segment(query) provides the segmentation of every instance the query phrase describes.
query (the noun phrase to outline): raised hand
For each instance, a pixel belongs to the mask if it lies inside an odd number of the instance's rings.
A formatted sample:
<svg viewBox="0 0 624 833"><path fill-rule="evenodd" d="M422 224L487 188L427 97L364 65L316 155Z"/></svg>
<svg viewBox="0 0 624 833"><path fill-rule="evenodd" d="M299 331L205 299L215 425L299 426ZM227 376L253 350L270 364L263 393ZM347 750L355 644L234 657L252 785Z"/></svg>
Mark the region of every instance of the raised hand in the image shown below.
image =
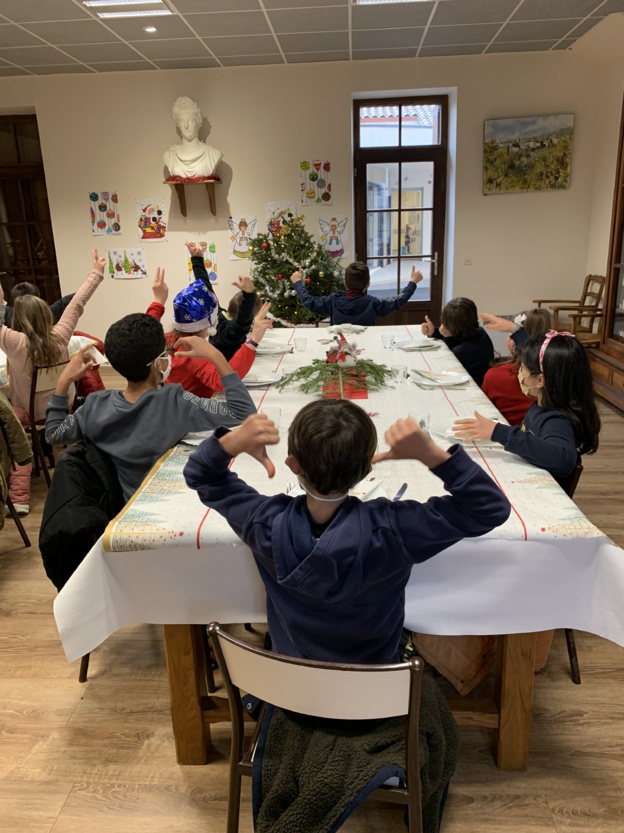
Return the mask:
<svg viewBox="0 0 624 833"><path fill-rule="evenodd" d="M206 250L206 245L202 246L199 244L187 242L185 244L191 256L203 256Z"/></svg>
<svg viewBox="0 0 624 833"><path fill-rule="evenodd" d="M248 293L251 293L255 291L254 285L249 276L239 276L236 281L231 284L238 289L237 290Z"/></svg>
<svg viewBox="0 0 624 833"><path fill-rule="evenodd" d="M166 304L169 292L167 284L165 282L165 269L158 266L152 286L153 296L155 301L163 306Z"/></svg>
<svg viewBox="0 0 624 833"><path fill-rule="evenodd" d="M70 385L82 378L87 371L94 367L96 363L88 352L93 348L93 344L87 344L72 356L60 375L57 382L56 393L60 395L67 395Z"/></svg>
<svg viewBox="0 0 624 833"><path fill-rule="evenodd" d="M259 344L268 329L272 329L273 325L273 319L266 318L266 315L269 310L271 305L270 302L265 302L254 319L251 334L252 340Z"/></svg>
<svg viewBox="0 0 624 833"><path fill-rule="evenodd" d="M412 266L410 278L410 281L416 284L422 281L424 277L421 271Z"/></svg>
<svg viewBox="0 0 624 833"><path fill-rule="evenodd" d="M97 249L93 249L92 253L93 271L95 271L103 274L106 261L104 257L99 257Z"/></svg>
<svg viewBox="0 0 624 833"><path fill-rule="evenodd" d="M426 314L425 316L425 321L421 325L421 330L422 334L430 337L434 335L435 327Z"/></svg>
<svg viewBox="0 0 624 833"><path fill-rule="evenodd" d="M485 328L501 332L512 332L515 330L516 326L514 322L488 313L479 313L479 318L484 324Z"/></svg>
<svg viewBox="0 0 624 833"><path fill-rule="evenodd" d="M299 269L293 273L290 278L291 282L295 284L303 279L303 273L301 269Z"/></svg>
<svg viewBox="0 0 624 833"><path fill-rule="evenodd" d="M213 361L223 357L219 350L215 347L206 339L198 336L182 336L174 343L175 355L184 358L195 358L208 359Z"/></svg>
<svg viewBox="0 0 624 833"><path fill-rule="evenodd" d="M279 432L276 426L266 414L255 414L246 418L242 424L235 430L221 437L219 441L227 452L232 456L236 456L242 453L246 453L259 461L265 468L271 479L275 474L275 468L266 451L266 445L276 445L279 441Z"/></svg>
<svg viewBox="0 0 624 833"><path fill-rule="evenodd" d="M493 420L487 418L475 411L474 414L475 418L460 419L455 421L453 425L453 434L459 438L473 440L491 440L494 429L497 423Z"/></svg>

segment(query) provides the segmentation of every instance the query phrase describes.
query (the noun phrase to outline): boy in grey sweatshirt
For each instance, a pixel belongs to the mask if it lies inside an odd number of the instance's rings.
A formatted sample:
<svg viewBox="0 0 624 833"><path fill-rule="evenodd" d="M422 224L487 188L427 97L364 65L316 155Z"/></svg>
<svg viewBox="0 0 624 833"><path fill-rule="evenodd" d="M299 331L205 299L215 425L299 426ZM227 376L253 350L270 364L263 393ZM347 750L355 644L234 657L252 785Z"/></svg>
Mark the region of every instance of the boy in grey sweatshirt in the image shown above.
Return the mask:
<svg viewBox="0 0 624 833"><path fill-rule="evenodd" d="M75 413L69 415L68 388L93 365L86 347L72 358L60 376L46 413L46 439L51 445L77 441L85 437L111 458L116 468L125 501L132 496L158 459L187 433L237 425L256 410L247 390L221 353L207 341L196 336L182 337L179 342L178 355L211 360L221 374L226 403L196 397L176 384L163 385L170 371L171 357L167 351L164 332L160 323L149 315L139 313L126 316L109 328L105 341L105 352L113 368L128 381L125 391L109 390L93 392Z"/></svg>

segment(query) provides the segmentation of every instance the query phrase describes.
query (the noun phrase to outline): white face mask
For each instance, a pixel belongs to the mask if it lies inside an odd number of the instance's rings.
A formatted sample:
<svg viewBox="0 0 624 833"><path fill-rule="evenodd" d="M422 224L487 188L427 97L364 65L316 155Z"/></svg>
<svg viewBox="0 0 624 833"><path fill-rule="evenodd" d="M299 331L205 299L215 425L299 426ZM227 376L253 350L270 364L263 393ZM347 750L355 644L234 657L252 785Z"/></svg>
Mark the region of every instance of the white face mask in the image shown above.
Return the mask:
<svg viewBox="0 0 624 833"><path fill-rule="evenodd" d="M303 484L299 478L298 479L299 485L308 495L321 502L338 502L343 500L349 496L348 493L335 497L331 498L327 498L318 496L314 494Z"/></svg>
<svg viewBox="0 0 624 833"><path fill-rule="evenodd" d="M167 364L165 370L160 370L161 378L159 384L164 386L169 376L171 371L172 361L171 353L167 353L166 356L159 357L156 361L160 361L165 360Z"/></svg>

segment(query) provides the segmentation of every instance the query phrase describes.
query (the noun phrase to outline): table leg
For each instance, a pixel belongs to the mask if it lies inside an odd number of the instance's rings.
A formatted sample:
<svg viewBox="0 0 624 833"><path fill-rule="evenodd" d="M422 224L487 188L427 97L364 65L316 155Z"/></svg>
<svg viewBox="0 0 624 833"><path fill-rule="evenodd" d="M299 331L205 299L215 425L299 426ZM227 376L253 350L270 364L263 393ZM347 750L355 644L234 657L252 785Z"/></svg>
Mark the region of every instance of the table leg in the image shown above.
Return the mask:
<svg viewBox="0 0 624 833"><path fill-rule="evenodd" d="M528 764L533 705L535 643L535 633L500 635L498 642L498 657L496 687L496 698L498 703L500 718L495 756L497 765L500 769L517 771L526 769Z"/></svg>
<svg viewBox="0 0 624 833"><path fill-rule="evenodd" d="M202 702L204 671L204 659L202 639L199 625L163 625L164 641L169 683L172 721L175 740L177 763L189 765L201 765L207 763L207 752L211 745L210 726L204 724L202 717Z"/></svg>

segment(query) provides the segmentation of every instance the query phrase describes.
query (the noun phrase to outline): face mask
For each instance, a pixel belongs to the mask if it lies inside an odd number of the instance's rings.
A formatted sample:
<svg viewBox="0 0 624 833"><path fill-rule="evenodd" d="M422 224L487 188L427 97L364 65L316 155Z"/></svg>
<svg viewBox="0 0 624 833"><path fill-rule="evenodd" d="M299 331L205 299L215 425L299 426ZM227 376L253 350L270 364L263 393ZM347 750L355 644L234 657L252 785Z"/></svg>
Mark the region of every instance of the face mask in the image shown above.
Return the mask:
<svg viewBox="0 0 624 833"><path fill-rule="evenodd" d="M522 371L519 371L518 375L518 379L521 390L524 395L532 398L536 398L536 394L531 393L532 388L530 388L526 385L524 380L530 378L529 376L524 377L520 376Z"/></svg>
<svg viewBox="0 0 624 833"><path fill-rule="evenodd" d="M164 386L169 376L171 371L172 359L171 354L167 353L167 355L163 357L159 357L158 361L165 360L167 364L165 370L160 370L161 378L159 384Z"/></svg>
<svg viewBox="0 0 624 833"><path fill-rule="evenodd" d="M321 502L338 502L343 500L348 497L348 493L336 497L330 498L326 498L320 497L316 495L309 491L303 483L298 478L299 485L308 495Z"/></svg>

